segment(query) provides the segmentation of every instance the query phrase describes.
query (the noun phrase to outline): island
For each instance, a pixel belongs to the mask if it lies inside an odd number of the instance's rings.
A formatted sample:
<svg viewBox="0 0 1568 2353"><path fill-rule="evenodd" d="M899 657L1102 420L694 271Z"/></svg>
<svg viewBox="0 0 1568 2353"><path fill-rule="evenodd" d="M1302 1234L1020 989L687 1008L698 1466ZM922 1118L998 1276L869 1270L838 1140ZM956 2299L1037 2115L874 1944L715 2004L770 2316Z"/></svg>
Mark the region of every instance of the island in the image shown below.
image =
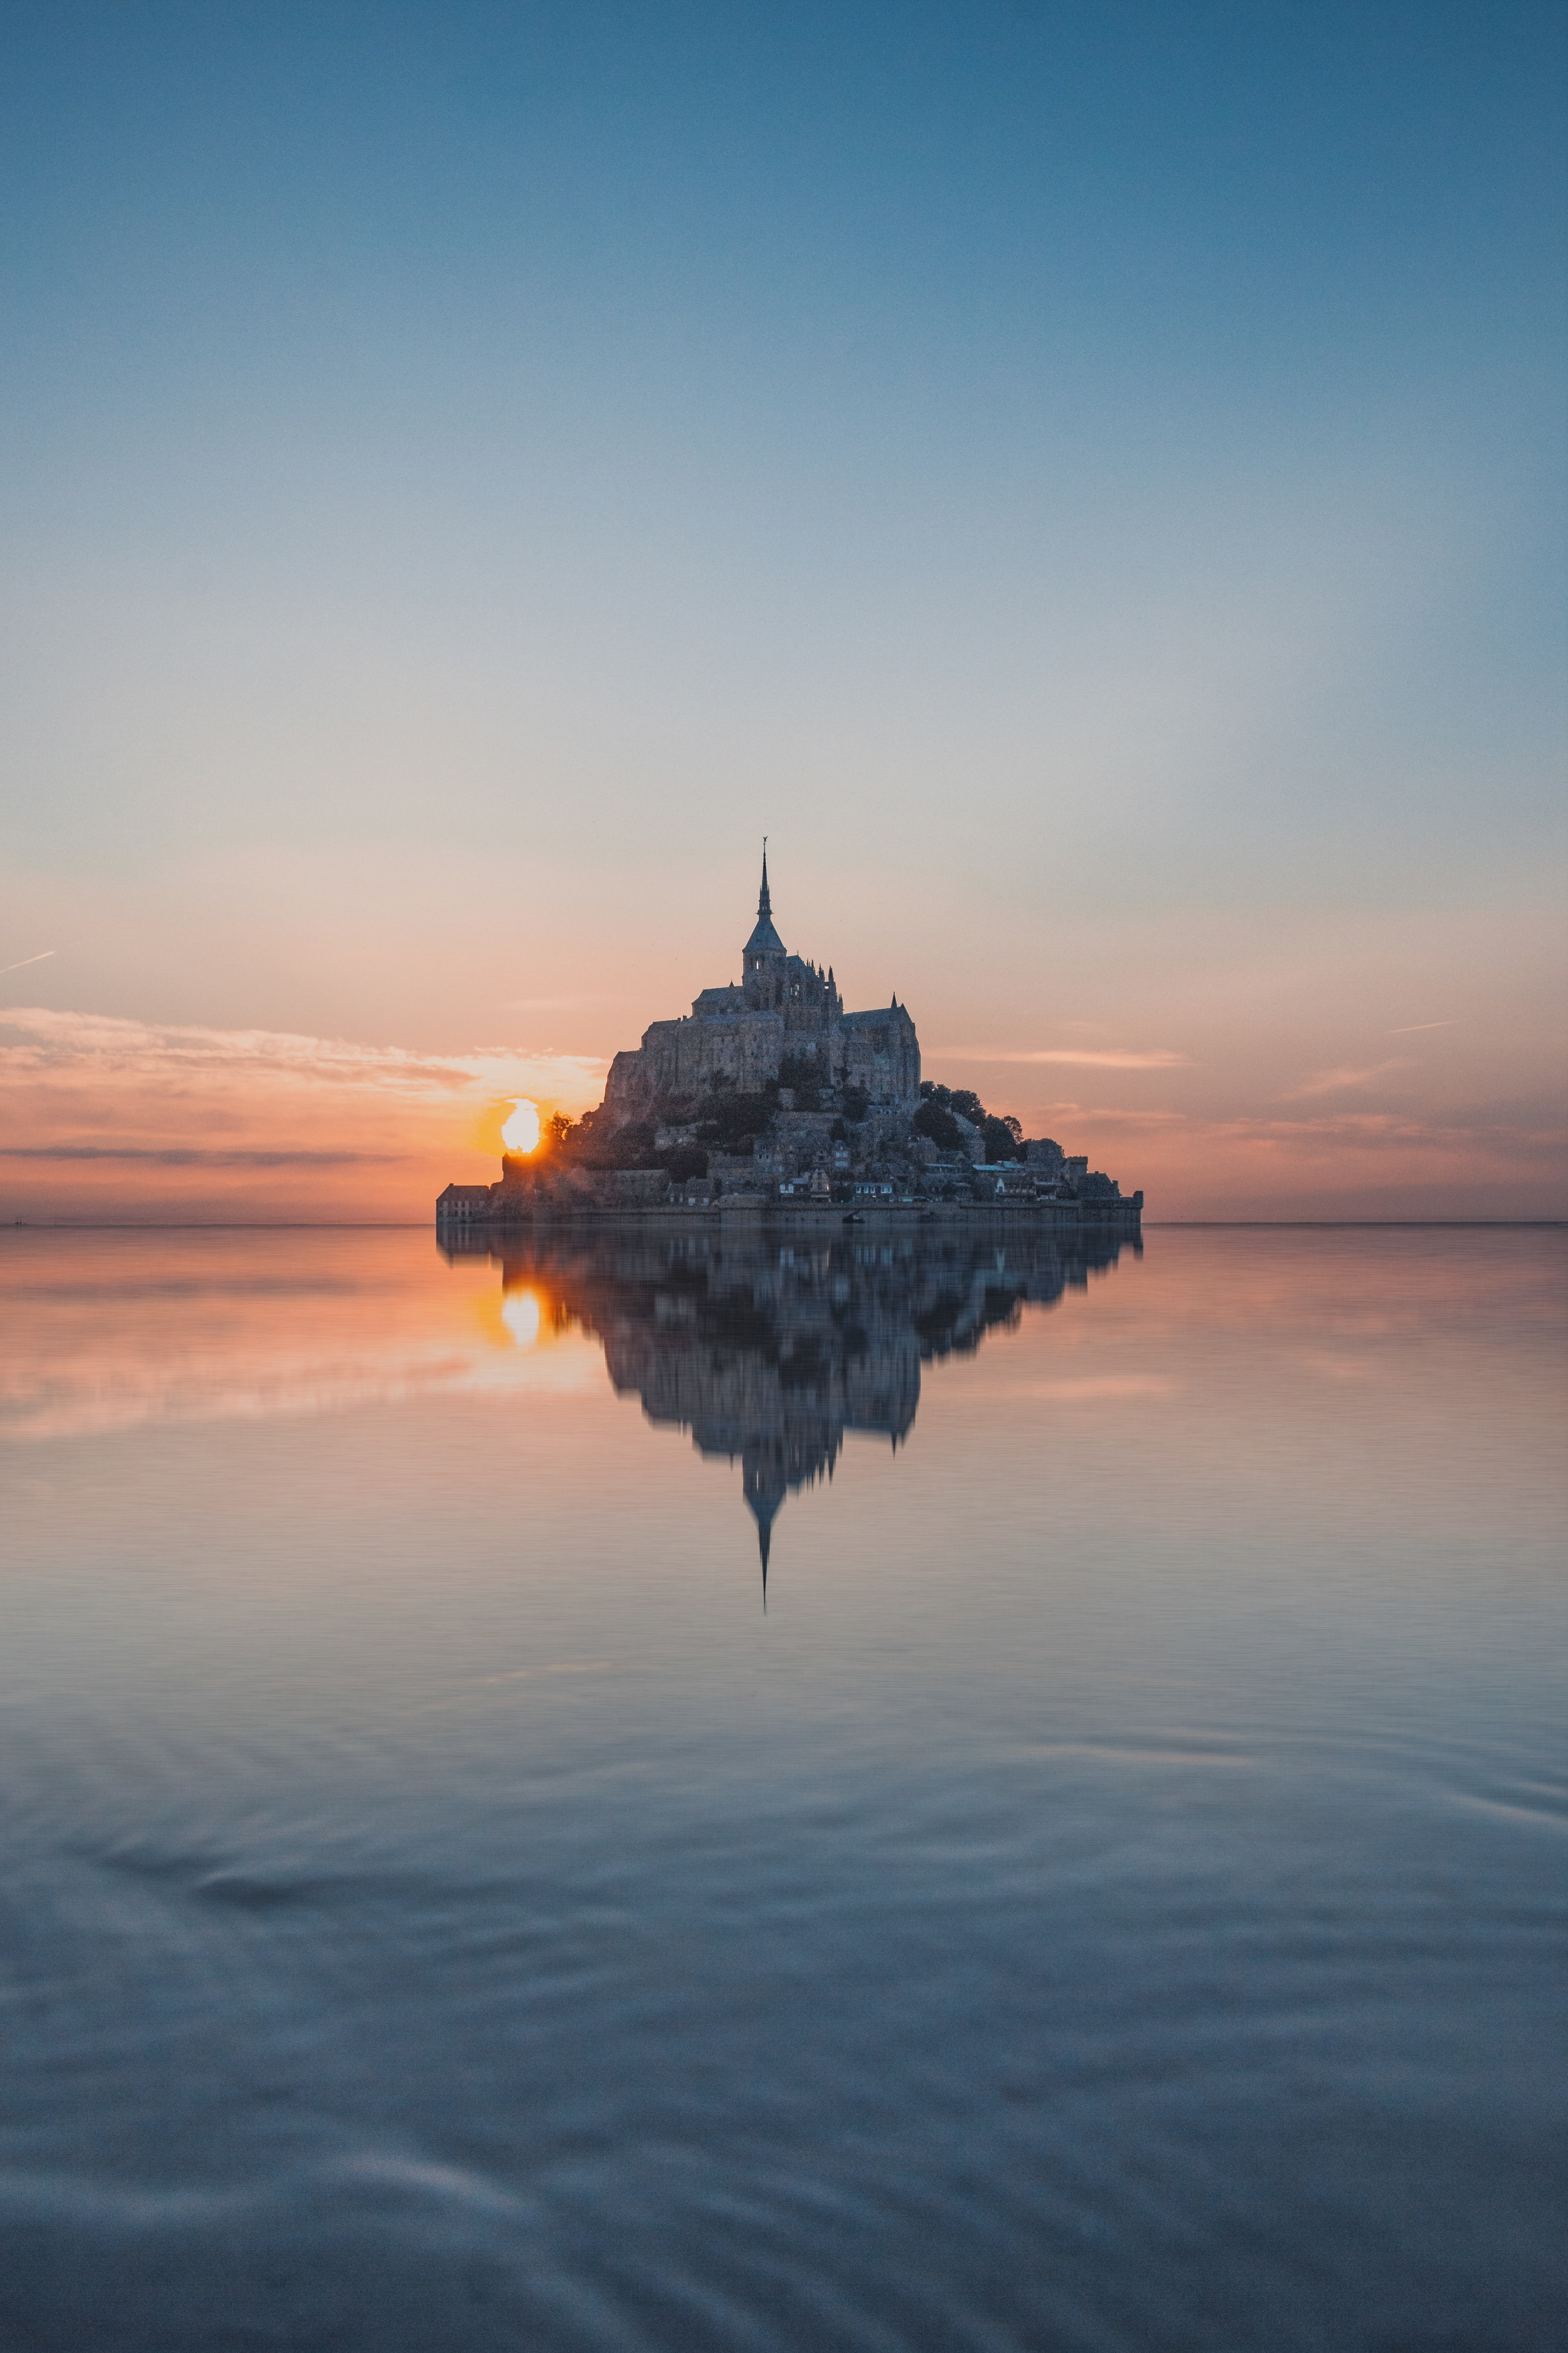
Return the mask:
<svg viewBox="0 0 1568 2353"><path fill-rule="evenodd" d="M969 1222L1001 1219L1065 1234L1136 1235L1144 1200L1050 1138L1026 1139L1017 1119L988 1111L974 1093L922 1079L916 1022L894 994L886 1008L847 1012L832 972L787 951L773 922L765 844L756 923L743 947L742 980L701 990L689 1014L651 1023L637 1048L614 1057L602 1103L577 1122L555 1113L531 1155L506 1153L497 1183L447 1186L436 1203L437 1229L529 1225L582 1219L716 1215L868 1221Z"/></svg>

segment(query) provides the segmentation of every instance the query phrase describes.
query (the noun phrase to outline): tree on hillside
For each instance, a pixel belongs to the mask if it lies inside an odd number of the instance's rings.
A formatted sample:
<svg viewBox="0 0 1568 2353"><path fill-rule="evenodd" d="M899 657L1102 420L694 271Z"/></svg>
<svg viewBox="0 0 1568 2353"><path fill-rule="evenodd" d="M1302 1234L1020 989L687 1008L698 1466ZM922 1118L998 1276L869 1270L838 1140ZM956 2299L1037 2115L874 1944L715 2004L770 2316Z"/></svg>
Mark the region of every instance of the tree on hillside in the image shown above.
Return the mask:
<svg viewBox="0 0 1568 2353"><path fill-rule="evenodd" d="M1022 1123L1013 1114L990 1114L973 1090L951 1090L934 1082L923 1081L921 1087L921 1105L910 1124L915 1133L926 1135L944 1148L957 1149L964 1140L957 1123L961 1119L980 1131L985 1159L990 1163L1011 1161L1020 1155L1023 1140Z"/></svg>
<svg viewBox="0 0 1568 2353"><path fill-rule="evenodd" d="M942 1150L957 1150L963 1145L963 1134L952 1112L932 1096L922 1103L910 1122L913 1132L929 1139Z"/></svg>

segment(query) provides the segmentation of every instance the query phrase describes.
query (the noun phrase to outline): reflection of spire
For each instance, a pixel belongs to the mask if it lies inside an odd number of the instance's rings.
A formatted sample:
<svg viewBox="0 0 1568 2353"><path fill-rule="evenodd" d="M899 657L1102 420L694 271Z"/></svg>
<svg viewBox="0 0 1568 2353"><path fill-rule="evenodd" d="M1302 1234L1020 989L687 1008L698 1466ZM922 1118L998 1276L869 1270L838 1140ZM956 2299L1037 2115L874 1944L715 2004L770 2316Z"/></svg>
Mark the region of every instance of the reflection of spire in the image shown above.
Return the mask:
<svg viewBox="0 0 1568 2353"><path fill-rule="evenodd" d="M767 1464L763 1444L748 1444L742 1453L742 1483L744 1498L757 1523L764 1608L766 1601L766 1581L771 1548L771 1535L773 1520L789 1490L785 1469L778 1461Z"/></svg>
<svg viewBox="0 0 1568 2353"><path fill-rule="evenodd" d="M756 1525L764 1609L773 1527L786 1498L833 1472L847 1432L887 1436L897 1452L917 1417L922 1363L973 1351L989 1330L1016 1322L1023 1300L1051 1303L1091 1269L1116 1264L1121 1239L1029 1236L999 1249L992 1238L930 1246L913 1235L892 1248L837 1240L808 1251L685 1234L662 1240L593 1229L541 1242L519 1235L503 1242L481 1229L445 1235L440 1245L447 1259L480 1254L500 1260L504 1302L537 1303L552 1327L573 1320L601 1339L616 1394L637 1394L654 1425L688 1430L703 1459L742 1464L744 1502Z"/></svg>

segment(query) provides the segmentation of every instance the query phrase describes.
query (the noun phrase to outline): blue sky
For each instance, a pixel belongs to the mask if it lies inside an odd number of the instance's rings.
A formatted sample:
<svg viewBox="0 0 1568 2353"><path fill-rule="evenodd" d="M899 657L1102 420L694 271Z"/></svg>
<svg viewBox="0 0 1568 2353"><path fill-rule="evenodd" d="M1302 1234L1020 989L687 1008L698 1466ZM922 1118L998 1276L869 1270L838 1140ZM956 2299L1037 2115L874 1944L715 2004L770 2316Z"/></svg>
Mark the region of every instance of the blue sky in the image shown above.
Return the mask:
<svg viewBox="0 0 1568 2353"><path fill-rule="evenodd" d="M0 730L0 961L56 948L17 1001L133 1020L282 1029L459 1054L481 1042L604 1055L733 965L760 831L774 836L786 935L880 1000L896 985L931 1043L1052 1051L1075 1024L1183 1054L1209 1092L1078 1103L1082 1113L1242 1119L1320 1072L1374 1067L1354 1022L1468 1024L1475 1056L1408 1112L1539 1132L1557 1087L1563 828L1565 31L1555 8L986 5L960 7L64 8L17 16L0 62L0 595L8 686Z"/></svg>

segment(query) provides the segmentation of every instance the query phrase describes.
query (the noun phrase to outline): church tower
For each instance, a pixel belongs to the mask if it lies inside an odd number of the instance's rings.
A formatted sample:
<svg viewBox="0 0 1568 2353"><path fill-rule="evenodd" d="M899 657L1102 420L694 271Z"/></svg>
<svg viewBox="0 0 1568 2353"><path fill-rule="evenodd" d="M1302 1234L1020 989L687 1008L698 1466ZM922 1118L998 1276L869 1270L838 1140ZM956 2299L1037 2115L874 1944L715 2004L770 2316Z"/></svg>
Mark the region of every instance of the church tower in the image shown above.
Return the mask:
<svg viewBox="0 0 1568 2353"><path fill-rule="evenodd" d="M781 1008L786 994L786 951L773 923L764 839L761 886L756 923L743 949L743 993L748 1008L758 1010Z"/></svg>

